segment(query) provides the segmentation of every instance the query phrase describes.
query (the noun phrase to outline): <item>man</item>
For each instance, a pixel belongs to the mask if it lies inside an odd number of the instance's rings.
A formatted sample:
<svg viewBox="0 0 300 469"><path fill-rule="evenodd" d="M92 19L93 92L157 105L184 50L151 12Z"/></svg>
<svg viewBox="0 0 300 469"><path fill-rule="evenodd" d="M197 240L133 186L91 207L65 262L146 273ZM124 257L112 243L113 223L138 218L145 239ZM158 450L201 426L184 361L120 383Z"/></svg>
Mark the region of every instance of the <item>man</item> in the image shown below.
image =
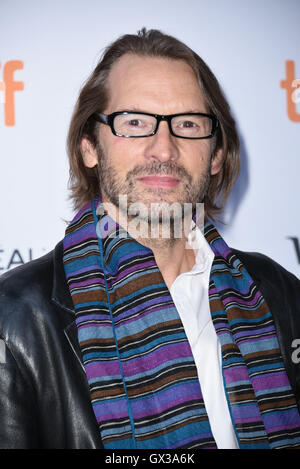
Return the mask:
<svg viewBox="0 0 300 469"><path fill-rule="evenodd" d="M236 179L239 168L238 139L233 118L215 77L204 62L183 43L158 31L142 29L137 35L125 35L110 46L81 91L70 126L68 142L72 196L77 213L67 229L65 239L50 254L1 276L0 333L5 345L5 362L1 364L0 395L0 446L4 448L103 448L107 449L202 448L268 449L300 447L300 372L291 357L293 340L300 337L300 283L294 276L264 255L245 253L229 248L213 226L212 220L224 204ZM205 211L205 227L201 229L196 210L203 202ZM167 222L163 215L163 207L171 208ZM188 213L174 208L191 208ZM169 226L168 236L163 235Z"/></svg>

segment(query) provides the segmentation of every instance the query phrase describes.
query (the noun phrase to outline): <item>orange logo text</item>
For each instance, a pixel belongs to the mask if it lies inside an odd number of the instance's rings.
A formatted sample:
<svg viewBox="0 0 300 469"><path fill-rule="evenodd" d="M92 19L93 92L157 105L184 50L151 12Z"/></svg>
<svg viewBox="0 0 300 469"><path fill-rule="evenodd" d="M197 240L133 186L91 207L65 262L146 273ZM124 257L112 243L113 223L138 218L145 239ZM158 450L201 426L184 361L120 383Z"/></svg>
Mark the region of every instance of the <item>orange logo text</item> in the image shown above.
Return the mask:
<svg viewBox="0 0 300 469"><path fill-rule="evenodd" d="M300 79L295 79L295 62L289 59L286 63L286 80L281 80L280 84L281 88L286 89L287 109L287 113L290 120L294 122L300 122L300 114L297 110L297 104L300 103Z"/></svg>
<svg viewBox="0 0 300 469"><path fill-rule="evenodd" d="M4 103L4 121L6 126L15 126L15 100L14 95L15 91L20 91L24 90L24 83L21 81L14 81L14 71L23 69L23 61L16 60L12 60L5 63L3 69L3 81L0 81L0 103ZM0 67L1 69L1 62Z"/></svg>

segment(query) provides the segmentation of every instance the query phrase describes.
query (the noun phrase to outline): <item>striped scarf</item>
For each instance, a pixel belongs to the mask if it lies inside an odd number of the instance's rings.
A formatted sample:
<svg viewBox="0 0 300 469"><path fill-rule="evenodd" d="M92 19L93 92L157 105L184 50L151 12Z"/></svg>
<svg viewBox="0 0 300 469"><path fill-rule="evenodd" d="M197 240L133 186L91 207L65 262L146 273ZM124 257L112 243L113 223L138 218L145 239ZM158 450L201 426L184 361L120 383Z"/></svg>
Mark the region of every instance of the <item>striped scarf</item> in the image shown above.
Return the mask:
<svg viewBox="0 0 300 469"><path fill-rule="evenodd" d="M74 218L66 230L63 259L66 277L74 305L79 343L90 392L92 405L99 427L99 433L105 449L184 448L216 449L203 399L192 352L179 315L151 250L140 244L106 214L97 215L101 202L97 199L87 204ZM232 252L211 224L206 224L204 234L215 255L210 275L209 296L212 319L221 344L224 385L230 411L240 449L300 448L300 418L282 360L271 313L264 299L242 263Z"/></svg>

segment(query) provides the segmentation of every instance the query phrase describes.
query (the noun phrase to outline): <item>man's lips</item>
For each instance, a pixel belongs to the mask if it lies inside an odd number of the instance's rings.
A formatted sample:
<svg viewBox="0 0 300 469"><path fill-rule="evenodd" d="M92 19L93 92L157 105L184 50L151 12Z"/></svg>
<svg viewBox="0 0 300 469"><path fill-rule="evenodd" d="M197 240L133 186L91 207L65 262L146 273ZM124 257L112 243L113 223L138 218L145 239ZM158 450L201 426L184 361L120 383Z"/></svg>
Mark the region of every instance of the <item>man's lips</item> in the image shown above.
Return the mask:
<svg viewBox="0 0 300 469"><path fill-rule="evenodd" d="M169 187L175 187L180 181L177 179L171 176L167 176L151 175L152 176L147 176L137 179L140 181L145 184L152 186Z"/></svg>

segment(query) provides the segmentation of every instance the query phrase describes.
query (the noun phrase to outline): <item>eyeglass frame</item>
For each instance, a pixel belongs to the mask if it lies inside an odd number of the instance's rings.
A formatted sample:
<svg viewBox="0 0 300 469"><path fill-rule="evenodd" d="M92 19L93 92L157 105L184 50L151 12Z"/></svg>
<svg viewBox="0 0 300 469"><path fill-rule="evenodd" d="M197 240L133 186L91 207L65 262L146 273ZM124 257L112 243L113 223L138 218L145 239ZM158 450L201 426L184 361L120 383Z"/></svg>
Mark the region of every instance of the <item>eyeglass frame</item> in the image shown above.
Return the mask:
<svg viewBox="0 0 300 469"><path fill-rule="evenodd" d="M111 129L112 133L117 136L127 138L141 138L150 137L156 134L161 121L167 121L169 129L171 135L175 137L180 138L192 140L205 139L212 138L214 135L219 125L219 122L217 118L214 114L198 113L191 113L191 112L166 115L153 114L144 112L126 111L118 111L112 113L108 115L103 113L97 112L93 113L91 117L101 123L108 125ZM188 137L176 135L173 131L171 121L174 117L183 116L188 116L191 115L195 115L204 116L210 118L212 124L211 131L209 135L204 137ZM144 115L154 117L156 120L156 126L150 134L146 135L123 135L116 132L114 128L114 120L116 116L121 115L127 115L125 114Z"/></svg>

